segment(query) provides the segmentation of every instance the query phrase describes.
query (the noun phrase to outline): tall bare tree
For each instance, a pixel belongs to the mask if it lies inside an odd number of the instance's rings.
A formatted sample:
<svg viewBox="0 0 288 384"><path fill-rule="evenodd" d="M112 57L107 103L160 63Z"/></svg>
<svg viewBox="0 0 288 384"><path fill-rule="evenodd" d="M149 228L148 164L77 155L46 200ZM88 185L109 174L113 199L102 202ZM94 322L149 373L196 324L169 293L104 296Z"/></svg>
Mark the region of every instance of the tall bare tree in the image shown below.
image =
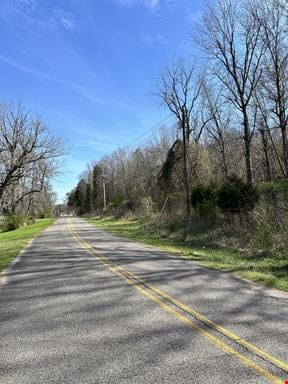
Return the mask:
<svg viewBox="0 0 288 384"><path fill-rule="evenodd" d="M266 48L265 56L263 61L264 75L262 86L267 96L267 105L270 105L270 109L275 125L280 127L282 139L282 148L283 176L288 178L288 138L287 134L288 114L288 53L287 14L283 13L288 4L287 0L274 0L273 2L268 1L261 3L261 7L254 7L254 18L259 20L259 25L262 26L261 33L261 37Z"/></svg>
<svg viewBox="0 0 288 384"><path fill-rule="evenodd" d="M195 121L195 117L198 112L198 102L203 84L203 80L197 73L195 65L188 65L183 60L179 60L178 62L170 67L168 67L160 73L160 78L158 84L157 96L160 97L162 104L168 108L176 118L179 124L179 128L182 132L183 148L183 172L186 202L186 212L188 218L191 214L191 204L190 197L191 183L189 165L189 146L191 133L195 132L196 128ZM199 139L203 129L203 126L197 130Z"/></svg>
<svg viewBox="0 0 288 384"><path fill-rule="evenodd" d="M223 98L222 93L222 89L212 89L206 83L203 89L203 100L205 111L207 115L210 120L206 127L206 130L208 134L208 137L212 139L217 144L217 148L220 154L221 160L221 166L224 179L227 179L229 172L226 144L226 135L229 130L231 122L231 114L227 105L227 101Z"/></svg>
<svg viewBox="0 0 288 384"><path fill-rule="evenodd" d="M264 50L260 43L260 37L261 27L254 18L251 12L251 8L248 2L231 0L217 0L208 6L206 13L205 13L199 26L197 35L194 39L211 60L213 72L227 90L228 97L241 114L242 118L245 149L246 173L248 182L252 182L253 178L251 156L251 142L253 135L249 119L249 110L251 99L260 79L262 73L261 62Z"/></svg>

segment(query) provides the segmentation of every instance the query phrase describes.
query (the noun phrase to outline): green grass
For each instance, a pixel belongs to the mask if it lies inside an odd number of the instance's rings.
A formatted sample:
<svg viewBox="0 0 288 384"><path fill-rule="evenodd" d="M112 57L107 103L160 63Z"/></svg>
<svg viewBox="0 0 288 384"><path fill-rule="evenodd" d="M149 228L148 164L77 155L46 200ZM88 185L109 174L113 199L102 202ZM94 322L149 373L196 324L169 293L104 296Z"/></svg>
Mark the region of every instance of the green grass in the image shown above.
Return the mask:
<svg viewBox="0 0 288 384"><path fill-rule="evenodd" d="M190 237L189 242L185 242L173 234L169 235L148 228L144 220L135 220L95 217L97 218L86 218L86 220L100 228L123 237L138 241L198 262L205 265L213 268L229 270L233 271L237 276L268 286L277 288L288 292L288 258L287 254L281 257L266 257L243 252L236 251L230 248L222 248L212 244L206 243L207 235L200 232Z"/></svg>
<svg viewBox="0 0 288 384"><path fill-rule="evenodd" d="M48 218L50 219L42 219L38 220L33 224L17 229L13 231L0 233L0 272L10 264L11 262L18 254L28 243L32 239L36 236L51 224L53 223L55 219Z"/></svg>

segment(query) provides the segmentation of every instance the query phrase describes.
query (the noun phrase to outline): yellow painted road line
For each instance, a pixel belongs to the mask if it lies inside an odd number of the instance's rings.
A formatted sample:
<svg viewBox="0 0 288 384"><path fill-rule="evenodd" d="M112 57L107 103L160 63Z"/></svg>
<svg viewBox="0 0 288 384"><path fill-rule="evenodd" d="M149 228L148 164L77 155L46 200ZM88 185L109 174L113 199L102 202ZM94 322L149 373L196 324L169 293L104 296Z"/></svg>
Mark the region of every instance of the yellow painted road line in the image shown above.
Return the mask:
<svg viewBox="0 0 288 384"><path fill-rule="evenodd" d="M288 372L288 364L278 359L245 340L228 330L212 321L178 300L174 298L165 292L147 282L121 266L121 269L144 286L171 303L194 317L207 325L211 328L217 331L227 337L234 342L246 348L269 361L280 368L287 372ZM106 256L101 254L103 257L108 259L112 261L112 263L117 264Z"/></svg>
<svg viewBox="0 0 288 384"><path fill-rule="evenodd" d="M226 352L239 360L251 369L255 371L263 377L273 383L278 384L283 384L283 380L260 366L252 360L243 355L228 345L193 322L189 319L163 302L157 297L139 286L140 285L135 285L135 281L143 284L138 277L132 277L133 274L111 260L97 251L87 242L79 237L77 233L73 229L71 223L68 223L69 229L73 237L78 244L89 253L95 257L98 261L112 272L117 275L128 284L132 286L142 294L157 304L166 311L178 319L198 332L203 336ZM128 273L133 279L133 280L127 278L121 271ZM111 262L116 266L111 266ZM104 260L107 259L110 263ZM159 290L159 292L163 292Z"/></svg>
<svg viewBox="0 0 288 384"><path fill-rule="evenodd" d="M120 269L143 285L155 293L179 308L188 313L194 317L225 336L242 347L246 348L260 356L269 361L283 370L288 372L288 364L282 361L262 350L228 330L212 321L178 300L142 279L134 274L123 267L119 265ZM97 253L117 266L118 264L106 256L97 251L92 247Z"/></svg>

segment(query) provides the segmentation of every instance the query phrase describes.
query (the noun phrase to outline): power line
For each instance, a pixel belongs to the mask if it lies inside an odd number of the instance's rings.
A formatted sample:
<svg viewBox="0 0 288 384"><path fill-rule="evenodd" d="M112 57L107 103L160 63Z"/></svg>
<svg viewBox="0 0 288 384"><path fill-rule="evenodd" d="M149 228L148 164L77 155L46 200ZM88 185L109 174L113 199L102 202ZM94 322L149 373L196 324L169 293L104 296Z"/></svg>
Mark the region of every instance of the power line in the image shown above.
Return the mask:
<svg viewBox="0 0 288 384"><path fill-rule="evenodd" d="M152 127L137 138L132 142L124 147L123 149L125 150L132 146L136 143L140 146L147 141L149 137L152 137L152 135L149 136L143 140L138 143L139 141L162 124L172 116L171 112L169 115L168 115L159 122ZM211 148L215 148L219 147L219 143L212 143L205 145L201 145L201 147L196 149L189 150L189 153L192 154L197 152L204 151ZM243 135L237 135L237 136L230 138L226 140L223 140L225 145L233 144L233 143L244 140L244 139ZM270 132L278 129L281 127L276 126L254 133L251 140L256 136L258 136L262 134L260 133Z"/></svg>
<svg viewBox="0 0 288 384"><path fill-rule="evenodd" d="M189 150L189 153L192 154L197 152L204 151L211 148L215 148L219 147L219 144L217 143L212 143L205 145L201 145L201 147L196 149ZM225 145L240 141L245 139L244 138L242 135L238 135L227 140L223 140L224 144ZM256 136L258 136L262 134L262 133L269 132L279 129L281 128L278 126L274 126L276 127L273 127L254 133L251 139L251 140Z"/></svg>
<svg viewBox="0 0 288 384"><path fill-rule="evenodd" d="M172 114L171 113L168 115L159 122L156 124L151 128L145 132L140 136L133 141L127 145L123 147L123 150L125 150L132 146L147 135L151 132L153 131L167 120L169 119L167 118L171 118Z"/></svg>
<svg viewBox="0 0 288 384"><path fill-rule="evenodd" d="M127 145L123 147L123 150L125 150L132 146L136 143L140 146L148 140L152 135L149 136L143 140L139 142L139 141L153 131L167 120L172 117L172 113L171 113L165 117L151 128L145 132L143 134ZM205 145L201 145L201 147L196 149L189 150L189 153L192 154L197 152L198 153L202 151L219 147L219 143L212 143ZM235 143L244 140L244 139L243 135L238 135L223 141L224 141L224 145L227 145ZM278 129L281 127L276 126L254 133L251 140L256 136L258 136L262 134L260 133L270 132Z"/></svg>

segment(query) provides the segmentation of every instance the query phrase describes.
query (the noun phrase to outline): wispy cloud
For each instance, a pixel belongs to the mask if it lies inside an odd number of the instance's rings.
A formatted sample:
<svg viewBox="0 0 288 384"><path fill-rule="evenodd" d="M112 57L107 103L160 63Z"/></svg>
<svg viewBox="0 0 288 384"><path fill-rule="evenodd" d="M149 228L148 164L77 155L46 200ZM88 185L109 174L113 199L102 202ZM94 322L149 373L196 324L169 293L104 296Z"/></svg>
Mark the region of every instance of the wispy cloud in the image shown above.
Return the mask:
<svg viewBox="0 0 288 384"><path fill-rule="evenodd" d="M177 6L177 0L113 0L115 1L119 4L125 7L129 7L140 6L147 8L147 9L156 14L157 14L160 9L166 7L166 9L170 10L170 11L175 9L175 6Z"/></svg>
<svg viewBox="0 0 288 384"><path fill-rule="evenodd" d="M200 11L191 11L187 13L187 18L188 22L197 24L201 20L202 14L202 12Z"/></svg>
<svg viewBox="0 0 288 384"><path fill-rule="evenodd" d="M94 95L94 94L91 90L80 84L75 83L39 70L29 66L24 65L5 56L0 55L0 61L1 61L27 74L46 80L52 81L65 86L68 87L93 104L96 105L102 104L102 101Z"/></svg>
<svg viewBox="0 0 288 384"><path fill-rule="evenodd" d="M93 134L95 135L90 135L88 130L88 135L87 132L82 131L81 134L83 138L82 139L78 139L76 144L75 142L74 147L77 148L83 148L89 150L97 151L99 153L105 153L110 152L116 149L119 146L116 144L111 142L111 138L106 137L108 138L101 139L101 135L99 133L99 139L97 139L97 133ZM95 136L95 138L92 137Z"/></svg>
<svg viewBox="0 0 288 384"><path fill-rule="evenodd" d="M11 59L5 56L1 55L0 56L0 61L1 61L21 71L31 75L41 77L46 79L51 80L51 77L48 75L42 72L30 67L26 66Z"/></svg>
<svg viewBox="0 0 288 384"><path fill-rule="evenodd" d="M96 150L102 153L103 152L104 153L108 151L111 151L117 148L117 144L114 144L100 141L94 140L84 139L80 139L75 146L80 147L85 147L83 148L91 147L95 150Z"/></svg>
<svg viewBox="0 0 288 384"><path fill-rule="evenodd" d="M5 20L9 20L12 16L19 15L23 17L28 20L32 19L31 18L31 14L32 14L36 11L38 4L36 0L17 0L11 1L7 0L4 0L0 1L0 18L4 19Z"/></svg>
<svg viewBox="0 0 288 384"><path fill-rule="evenodd" d="M53 13L50 19L51 23L57 25L58 25L69 31L73 31L79 28L79 23L75 16L70 12L65 11L62 9L58 8L53 10ZM23 0L26 1L28 0Z"/></svg>
<svg viewBox="0 0 288 384"><path fill-rule="evenodd" d="M27 11L34 9L37 7L38 3L36 0L14 0L14 5L17 6L21 7L21 6L26 8Z"/></svg>
<svg viewBox="0 0 288 384"><path fill-rule="evenodd" d="M146 7L152 11L156 11L159 7L161 2L161 0L117 0L117 2L124 6L128 7L132 7L138 5L142 5Z"/></svg>
<svg viewBox="0 0 288 384"><path fill-rule="evenodd" d="M162 44L167 45L168 45L168 41L165 38L161 33L154 34L150 33L143 33L141 37L141 43L148 45Z"/></svg>
<svg viewBox="0 0 288 384"><path fill-rule="evenodd" d="M30 22L38 26L45 27L59 27L71 32L79 28L80 27L80 23L76 16L72 13L68 11L58 7L57 8L45 5L38 0L0 0L0 17L8 19L16 15L21 16Z"/></svg>
<svg viewBox="0 0 288 384"><path fill-rule="evenodd" d="M90 144L102 142L101 143L111 143L115 135L111 136L110 136L99 131L93 122L85 123L81 122L79 123L78 123L72 127L72 131L78 135L84 136L84 140L83 138L79 141L85 142L89 142Z"/></svg>

